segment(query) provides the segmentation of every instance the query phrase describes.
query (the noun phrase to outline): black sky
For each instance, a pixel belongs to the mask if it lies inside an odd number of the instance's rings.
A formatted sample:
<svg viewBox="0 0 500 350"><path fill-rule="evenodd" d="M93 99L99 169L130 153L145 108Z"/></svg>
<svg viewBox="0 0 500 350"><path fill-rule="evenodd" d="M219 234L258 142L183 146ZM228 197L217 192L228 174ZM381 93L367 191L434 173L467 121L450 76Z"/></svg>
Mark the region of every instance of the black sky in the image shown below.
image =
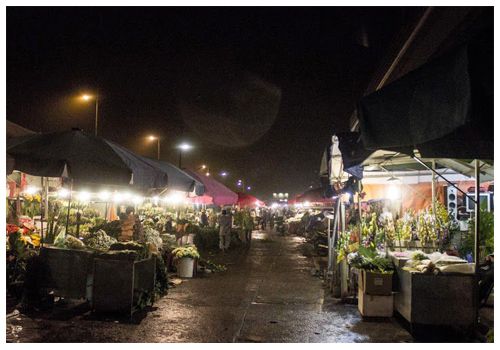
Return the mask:
<svg viewBox="0 0 500 350"><path fill-rule="evenodd" d="M273 192L300 193L317 182L321 154L333 132L346 130L351 112L392 39L403 25L420 12L420 8L301 8L172 8L99 8L7 7L7 119L38 131L64 130L75 126L93 132L93 105L79 102L74 98L83 92L98 91L100 96L100 135L117 142L143 155L155 157L156 148L144 138L152 133L162 135L162 159L177 163L175 145L182 141L190 141L197 148L184 157L183 165L194 168L203 163L209 164L213 171L227 170L232 176L225 181L230 185L242 178L252 185L254 193L266 199Z"/></svg>

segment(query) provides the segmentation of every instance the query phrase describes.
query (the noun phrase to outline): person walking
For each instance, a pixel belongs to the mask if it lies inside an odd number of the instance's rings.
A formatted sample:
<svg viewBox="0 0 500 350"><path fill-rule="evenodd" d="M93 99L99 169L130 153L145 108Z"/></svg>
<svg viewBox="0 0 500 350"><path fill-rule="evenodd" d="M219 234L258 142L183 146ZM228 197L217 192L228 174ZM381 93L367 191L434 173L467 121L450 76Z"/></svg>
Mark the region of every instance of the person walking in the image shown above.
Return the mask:
<svg viewBox="0 0 500 350"><path fill-rule="evenodd" d="M219 248L223 251L227 250L228 249L230 244L232 220L231 215L227 213L228 212L224 209L219 217L218 221L219 225Z"/></svg>

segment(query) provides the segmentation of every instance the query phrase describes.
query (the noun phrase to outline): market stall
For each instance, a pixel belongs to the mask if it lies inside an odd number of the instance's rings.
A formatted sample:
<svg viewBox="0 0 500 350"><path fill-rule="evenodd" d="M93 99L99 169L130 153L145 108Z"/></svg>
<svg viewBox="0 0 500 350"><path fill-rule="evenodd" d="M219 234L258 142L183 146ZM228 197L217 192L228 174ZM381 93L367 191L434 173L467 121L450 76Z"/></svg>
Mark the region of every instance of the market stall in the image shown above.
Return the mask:
<svg viewBox="0 0 500 350"><path fill-rule="evenodd" d="M361 100L357 113L360 123L360 132L334 135L323 166L328 172L327 190L336 197L348 192L351 199L346 201L347 214L337 209L331 234L335 248L333 254L337 262L348 261L351 268L358 276L359 311L366 316L389 315L386 311L394 307L414 328L422 326L446 326L469 330L477 324L478 291L485 287L478 272L481 257L493 250L493 216L489 203L486 210L480 210L481 180L493 180L493 98L491 81L492 55L488 49L488 38L479 38L442 56ZM422 170L430 179L430 200L425 208L415 206L417 210L402 210L400 194L385 196L384 201L372 202L363 209L363 182L372 170L385 172L386 188L395 187L389 182L398 178L393 174L419 177ZM465 243L472 242L465 251L450 251L452 234L458 230L456 219L438 199L438 179L454 191L453 201L460 192L473 214ZM472 193L457 185L457 180L470 180L473 176ZM341 218L350 215L357 218L352 225L341 226ZM361 272L366 276L367 271L376 274L370 277L359 277ZM391 279L383 276L395 275L393 288ZM366 287L375 285L388 287L371 289ZM333 269L334 276L339 273L337 264ZM396 291L394 297L386 292ZM412 165L401 170L403 164Z"/></svg>
<svg viewBox="0 0 500 350"><path fill-rule="evenodd" d="M54 295L71 298L83 298L91 302L95 311L125 311L129 313L152 302L167 289L166 271L162 256L165 249L173 250L171 230L156 215L166 206L176 206L178 197L187 197L189 191L203 195L204 187L198 181L167 163L151 161L109 141L86 134L79 130L67 132L30 135L29 137L9 139L7 152L20 179L15 185L14 195L34 203L30 216L16 218L16 223L7 227L9 267L8 287L27 278L36 280L30 287L39 290L52 291ZM110 289L98 281L108 281L110 266L115 269L113 285L132 286L129 293L120 288ZM121 206L120 220L107 221L108 212ZM27 177L42 179L38 187L28 185L22 181ZM31 264L36 264L41 273L28 277ZM33 217L38 212L42 227L33 226ZM38 255L40 242L46 245L40 249L40 259L32 260ZM101 210L101 204L105 204L105 210ZM155 193L162 194L161 200Z"/></svg>

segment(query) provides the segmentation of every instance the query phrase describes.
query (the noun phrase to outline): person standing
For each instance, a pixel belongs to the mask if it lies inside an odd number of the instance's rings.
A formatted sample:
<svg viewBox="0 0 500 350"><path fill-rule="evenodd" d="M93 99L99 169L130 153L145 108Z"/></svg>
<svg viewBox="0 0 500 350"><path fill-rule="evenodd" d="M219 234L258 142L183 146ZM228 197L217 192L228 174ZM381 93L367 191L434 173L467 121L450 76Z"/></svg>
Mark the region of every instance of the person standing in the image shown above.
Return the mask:
<svg viewBox="0 0 500 350"><path fill-rule="evenodd" d="M209 216L209 224L211 228L215 228L217 223L217 216L214 209L211 209Z"/></svg>
<svg viewBox="0 0 500 350"><path fill-rule="evenodd" d="M207 227L209 223L208 218L208 217L205 210L203 210L200 217L200 226L203 227Z"/></svg>
<svg viewBox="0 0 500 350"><path fill-rule="evenodd" d="M244 231L245 242L249 245L251 242L251 238L252 232L254 228L254 224L253 219L248 210L246 210L243 214L242 223L243 233Z"/></svg>
<svg viewBox="0 0 500 350"><path fill-rule="evenodd" d="M227 250L229 248L230 242L232 219L230 213L229 215L225 209L224 209L219 217L218 221L219 225L219 248L223 251Z"/></svg>

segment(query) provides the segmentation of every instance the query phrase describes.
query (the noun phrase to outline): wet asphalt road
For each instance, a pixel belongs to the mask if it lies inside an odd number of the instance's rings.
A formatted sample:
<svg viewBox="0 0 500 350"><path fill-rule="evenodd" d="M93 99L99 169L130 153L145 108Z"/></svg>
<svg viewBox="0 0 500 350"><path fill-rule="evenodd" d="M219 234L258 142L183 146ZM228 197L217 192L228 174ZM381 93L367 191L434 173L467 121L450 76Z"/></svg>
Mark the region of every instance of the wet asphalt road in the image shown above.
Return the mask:
<svg viewBox="0 0 500 350"><path fill-rule="evenodd" d="M22 315L8 324L21 326L14 341L45 342L403 342L412 341L411 335L394 320L362 321L356 306L335 303L327 294L320 279L311 275L312 260L301 255L300 250L301 238L291 237L280 237L273 234L254 232L252 246L248 249L236 249L224 256L212 259L218 262L225 262L228 268L226 272L209 274L189 280L170 290L168 295L157 302L152 310L137 324L122 321L97 319L88 313L78 314L71 313L29 318Z"/></svg>

